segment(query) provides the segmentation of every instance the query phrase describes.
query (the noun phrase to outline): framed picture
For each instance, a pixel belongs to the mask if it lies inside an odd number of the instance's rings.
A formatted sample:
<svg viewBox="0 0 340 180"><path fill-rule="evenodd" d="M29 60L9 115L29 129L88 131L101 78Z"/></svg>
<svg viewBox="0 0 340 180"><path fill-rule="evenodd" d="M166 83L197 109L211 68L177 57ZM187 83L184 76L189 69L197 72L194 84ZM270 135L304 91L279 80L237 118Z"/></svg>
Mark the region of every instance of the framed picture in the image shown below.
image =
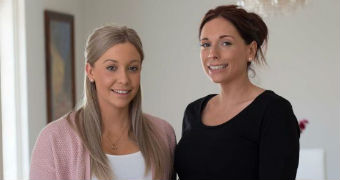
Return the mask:
<svg viewBox="0 0 340 180"><path fill-rule="evenodd" d="M61 117L71 110L75 105L75 90L74 55L74 19L72 15L45 10L44 12L45 26L45 40L46 62L46 80L47 102L47 119L48 123Z"/></svg>

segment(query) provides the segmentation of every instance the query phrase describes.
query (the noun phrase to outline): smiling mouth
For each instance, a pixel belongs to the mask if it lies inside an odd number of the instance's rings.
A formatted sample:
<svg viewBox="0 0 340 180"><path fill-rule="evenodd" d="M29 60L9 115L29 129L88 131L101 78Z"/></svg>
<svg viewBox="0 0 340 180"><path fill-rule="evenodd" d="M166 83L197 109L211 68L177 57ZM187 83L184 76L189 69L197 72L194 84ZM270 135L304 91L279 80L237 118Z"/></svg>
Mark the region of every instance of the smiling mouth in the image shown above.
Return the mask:
<svg viewBox="0 0 340 180"><path fill-rule="evenodd" d="M220 65L208 65L208 69L213 70L217 70L224 69L229 65L227 64L224 64Z"/></svg>
<svg viewBox="0 0 340 180"><path fill-rule="evenodd" d="M131 90L121 90L115 89L111 89L112 92L122 95L125 95L131 92Z"/></svg>

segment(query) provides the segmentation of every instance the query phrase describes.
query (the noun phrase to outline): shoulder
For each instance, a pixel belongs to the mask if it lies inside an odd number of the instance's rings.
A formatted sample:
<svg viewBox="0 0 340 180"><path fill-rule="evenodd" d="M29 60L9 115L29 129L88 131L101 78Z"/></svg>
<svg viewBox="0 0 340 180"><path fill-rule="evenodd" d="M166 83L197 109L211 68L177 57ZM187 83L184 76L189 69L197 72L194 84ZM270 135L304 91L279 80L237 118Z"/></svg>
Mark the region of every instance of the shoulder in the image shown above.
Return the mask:
<svg viewBox="0 0 340 180"><path fill-rule="evenodd" d="M51 122L44 127L41 132L41 135L46 135L59 134L59 132L64 131L65 131L65 129L68 123L67 124L67 120L66 117L63 117L59 119Z"/></svg>
<svg viewBox="0 0 340 180"><path fill-rule="evenodd" d="M64 116L59 119L52 122L46 125L41 131L39 135L38 140L43 141L55 141L62 142L75 141L79 140L75 131L71 126L70 122L74 122L75 118L74 113L70 113L70 114Z"/></svg>
<svg viewBox="0 0 340 180"><path fill-rule="evenodd" d="M289 127L295 131L296 128L297 132L299 131L297 118L296 117L293 110L291 103L286 99L282 97L271 91L268 91L265 96L266 100L266 106L264 122L264 126L281 128L283 127L287 127L285 128L283 129L289 129L288 126Z"/></svg>
<svg viewBox="0 0 340 180"><path fill-rule="evenodd" d="M32 155L32 162L33 160L37 163L52 159L66 157L77 157L82 155L85 150L82 145L81 138L77 135L76 131L72 128L69 122L68 118L70 118L70 121L74 121L74 115L70 114L69 116L65 116L48 124L45 128L42 129L35 143ZM50 154L53 153L53 156Z"/></svg>
<svg viewBox="0 0 340 180"><path fill-rule="evenodd" d="M174 131L172 126L166 121L158 117L145 113L143 113L144 117L145 117L154 125L159 129L164 130L168 133L170 133Z"/></svg>
<svg viewBox="0 0 340 180"><path fill-rule="evenodd" d="M265 100L266 104L269 109L273 109L284 108L284 109L288 108L292 108L292 106L290 102L285 98L279 95L272 91L268 90L264 92L263 96L263 100Z"/></svg>
<svg viewBox="0 0 340 180"><path fill-rule="evenodd" d="M278 139L281 138L281 143L283 137L292 137L298 140L300 135L300 131L297 118L296 117L291 104L288 100L282 97L271 91L269 91L263 99L266 99L265 103L266 105L264 116L262 120L261 126L263 135L269 135Z"/></svg>
<svg viewBox="0 0 340 180"><path fill-rule="evenodd" d="M160 134L164 137L166 137L166 139L169 143L170 145L174 147L176 143L176 139L175 132L172 126L166 121L158 117L145 113L143 113L144 117L148 119L155 127Z"/></svg>
<svg viewBox="0 0 340 180"><path fill-rule="evenodd" d="M50 134L64 132L71 131L72 133L70 122L69 124L69 119L72 122L76 121L75 120L74 113L70 113L56 120L51 122L44 127L41 133Z"/></svg>
<svg viewBox="0 0 340 180"><path fill-rule="evenodd" d="M82 175L82 172L89 167L90 163L88 154L80 139L75 130L71 127L71 123L75 121L74 113L71 113L61 118L50 123L44 128L41 131L37 139L32 152L30 170L30 179L82 179L76 175ZM89 173L86 173L87 178Z"/></svg>

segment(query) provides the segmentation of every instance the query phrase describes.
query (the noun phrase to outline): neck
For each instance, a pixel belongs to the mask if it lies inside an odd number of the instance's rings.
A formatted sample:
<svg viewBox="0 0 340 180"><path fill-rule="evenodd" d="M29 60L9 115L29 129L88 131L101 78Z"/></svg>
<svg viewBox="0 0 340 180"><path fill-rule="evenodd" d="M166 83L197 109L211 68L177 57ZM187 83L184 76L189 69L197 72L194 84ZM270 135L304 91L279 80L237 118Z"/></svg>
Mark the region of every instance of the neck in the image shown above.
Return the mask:
<svg viewBox="0 0 340 180"><path fill-rule="evenodd" d="M122 109L110 108L104 109L106 108L101 108L102 129L102 134L106 134L107 133L111 134L115 134L118 132L120 132L127 127L130 126L129 112L129 108L127 107Z"/></svg>
<svg viewBox="0 0 340 180"><path fill-rule="evenodd" d="M220 84L221 88L221 92L219 97L220 102L223 102L229 104L233 104L243 100L248 99L251 94L252 91L257 88L256 86L251 83L248 77L249 76L244 76L229 82Z"/></svg>

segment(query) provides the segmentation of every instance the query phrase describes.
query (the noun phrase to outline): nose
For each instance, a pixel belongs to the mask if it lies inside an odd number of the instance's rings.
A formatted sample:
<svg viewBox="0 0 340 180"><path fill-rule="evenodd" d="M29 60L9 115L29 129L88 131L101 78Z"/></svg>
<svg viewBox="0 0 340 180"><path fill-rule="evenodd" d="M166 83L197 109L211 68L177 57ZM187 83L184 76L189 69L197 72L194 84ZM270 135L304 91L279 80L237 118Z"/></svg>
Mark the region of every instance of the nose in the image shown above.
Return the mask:
<svg viewBox="0 0 340 180"><path fill-rule="evenodd" d="M219 59L219 52L218 47L217 47L213 45L209 48L208 58L214 59L218 60L216 59Z"/></svg>
<svg viewBox="0 0 340 180"><path fill-rule="evenodd" d="M129 82L129 78L126 70L121 70L119 73L118 78L117 80L119 84L127 85Z"/></svg>

